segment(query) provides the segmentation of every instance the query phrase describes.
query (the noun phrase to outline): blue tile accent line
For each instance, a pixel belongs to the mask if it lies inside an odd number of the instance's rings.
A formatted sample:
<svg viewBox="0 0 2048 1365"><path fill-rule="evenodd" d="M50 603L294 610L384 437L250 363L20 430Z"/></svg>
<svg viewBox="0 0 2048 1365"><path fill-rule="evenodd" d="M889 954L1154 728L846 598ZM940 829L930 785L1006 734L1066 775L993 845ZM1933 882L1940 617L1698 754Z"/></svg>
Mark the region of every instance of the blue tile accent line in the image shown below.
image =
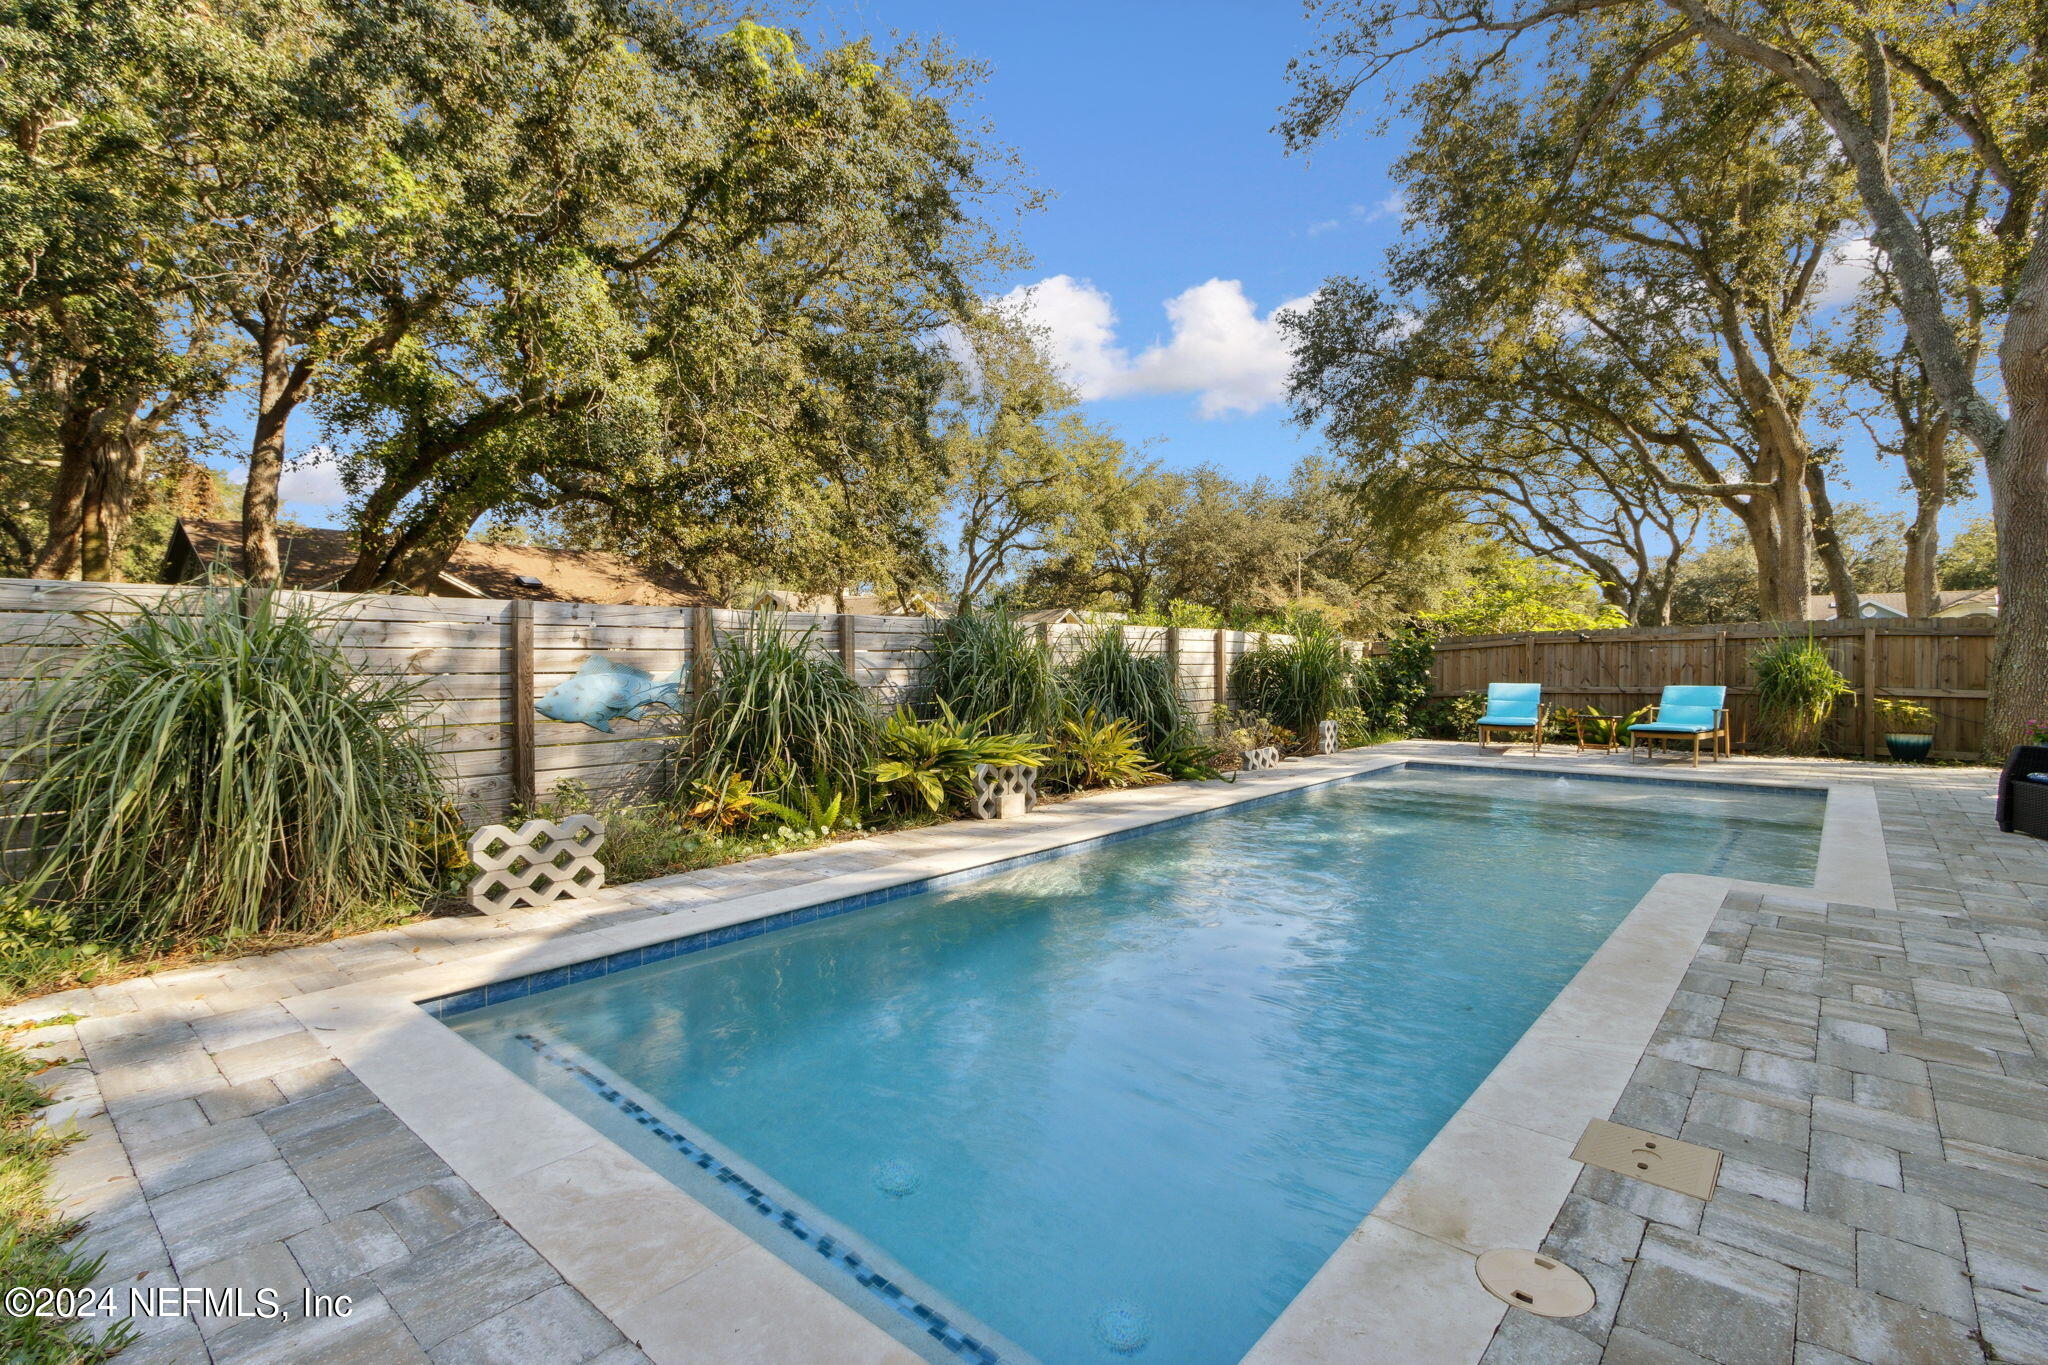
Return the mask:
<svg viewBox="0 0 2048 1365"><path fill-rule="evenodd" d="M520 1033L515 1038L546 1062L574 1076L583 1085L699 1168L744 1197L746 1204L776 1227L815 1251L837 1270L849 1275L864 1291L906 1318L956 1356L979 1365L1000 1365L1001 1357L985 1343L960 1329L945 1314L920 1300L867 1263L859 1251L811 1224L799 1212L782 1204L666 1120L622 1093L616 1084L532 1034Z"/></svg>
<svg viewBox="0 0 2048 1365"><path fill-rule="evenodd" d="M1487 769L1423 760L1413 760L1370 771L1337 775L1324 781L1266 794L1208 810L1186 813L1135 827L954 872L923 878L763 917L419 1002L420 1009L441 1020L564 985L572 984L921 893L950 887L994 874L1272 802L1292 799L1310 791L1412 769L1468 773ZM1574 772L1556 774L1574 780L1633 783L1681 788L1706 785L1724 789L1752 789L1758 785L1734 780L1712 781L1629 774ZM1772 784L1772 790L1803 791L1824 799L1824 789ZM1540 775L1520 768L1508 771L1533 777Z"/></svg>

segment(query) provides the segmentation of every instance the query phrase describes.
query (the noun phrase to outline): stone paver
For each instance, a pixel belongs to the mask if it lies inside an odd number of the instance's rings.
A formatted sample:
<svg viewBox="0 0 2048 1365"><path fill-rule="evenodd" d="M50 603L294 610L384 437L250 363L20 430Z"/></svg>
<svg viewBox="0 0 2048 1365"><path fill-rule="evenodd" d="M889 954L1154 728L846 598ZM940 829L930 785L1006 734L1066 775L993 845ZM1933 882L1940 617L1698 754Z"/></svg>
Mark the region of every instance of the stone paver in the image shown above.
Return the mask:
<svg viewBox="0 0 2048 1365"><path fill-rule="evenodd" d="M1727 1154L1719 1189L1705 1204L1587 1169L1544 1248L1585 1272L1603 1301L1584 1318L1532 1327L1512 1309L1485 1357L1489 1365L1545 1360L1790 1365L2048 1361L2048 1029L2048 845L1994 830L1990 772L1790 764L1847 780L1875 776L1898 905L1894 912L1783 895L1731 894L1614 1116L1618 1121L1713 1146ZM1615 1244L1586 1207L1652 1219L1640 1253L1615 1270ZM1563 1344L1559 1331L1581 1336L1591 1353Z"/></svg>
<svg viewBox="0 0 2048 1365"><path fill-rule="evenodd" d="M1599 1294L1594 1312L1563 1323L1510 1311L1487 1362L1717 1362L1721 1365L1970 1360L2048 1361L2048 844L1994 832L1987 771L1755 761L1727 770L1877 783L1899 909L1889 911L1753 892L1731 893L1614 1115L1619 1121L1716 1146L1728 1154L1718 1194L1706 1203L1599 1170L1584 1169L1543 1246L1586 1273ZM59 1196L88 1222L86 1250L107 1255L103 1284L156 1286L255 1285L351 1296L350 1317L147 1319L124 1361L523 1361L620 1365L640 1352L277 1003L292 996L595 929L931 851L953 836L933 828L617 889L578 905L411 925L351 939L53 996L0 1011L0 1024L75 1012L84 1018L19 1039L71 1063L49 1074L62 1103L52 1114L89 1135L59 1163ZM1410 743L1393 750L1471 757L1472 747Z"/></svg>

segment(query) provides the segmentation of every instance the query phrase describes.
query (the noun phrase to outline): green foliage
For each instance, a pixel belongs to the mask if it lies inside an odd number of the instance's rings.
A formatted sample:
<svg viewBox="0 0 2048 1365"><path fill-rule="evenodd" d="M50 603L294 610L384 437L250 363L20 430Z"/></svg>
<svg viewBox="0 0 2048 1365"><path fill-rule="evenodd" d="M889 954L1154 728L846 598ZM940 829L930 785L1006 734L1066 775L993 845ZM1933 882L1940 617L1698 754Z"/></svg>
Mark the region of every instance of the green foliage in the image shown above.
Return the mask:
<svg viewBox="0 0 2048 1365"><path fill-rule="evenodd" d="M61 1058L28 1056L11 1039L0 1042L0 1285L80 1291L99 1273L102 1258L82 1256L71 1244L80 1224L61 1215L49 1197L52 1160L80 1137L35 1128L36 1112L49 1102L32 1077ZM133 1328L124 1322L102 1337L98 1324L12 1313L0 1314L0 1357L15 1365L92 1365L113 1355L135 1338Z"/></svg>
<svg viewBox="0 0 2048 1365"><path fill-rule="evenodd" d="M1278 725L1270 717L1225 706L1218 706L1213 717L1221 760L1237 765L1247 750L1275 746L1285 752L1292 749L1297 739L1295 732Z"/></svg>
<svg viewBox="0 0 2048 1365"><path fill-rule="evenodd" d="M745 777L765 792L778 792L797 779L843 791L856 785L875 753L876 725L872 708L856 681L817 645L815 628L791 635L778 615L758 613L747 629L728 634L718 642L710 684L692 700L678 746L678 772L685 781L718 781L731 774Z"/></svg>
<svg viewBox="0 0 2048 1365"><path fill-rule="evenodd" d="M1126 717L1108 717L1088 708L1057 723L1050 737L1050 755L1045 769L1049 785L1056 789L1077 790L1098 787L1122 788L1161 780L1158 765L1148 756L1135 723Z"/></svg>
<svg viewBox="0 0 2048 1365"><path fill-rule="evenodd" d="M780 800L756 796L753 803L758 812L779 822L786 833L802 836L824 836L843 831L858 831L861 827L858 795L850 791L793 783Z"/></svg>
<svg viewBox="0 0 2048 1365"><path fill-rule="evenodd" d="M752 823L756 813L758 800L754 793L752 781L736 773L727 772L715 776L693 780L688 783L682 804L684 818L721 833Z"/></svg>
<svg viewBox="0 0 2048 1365"><path fill-rule="evenodd" d="M937 717L922 720L903 707L885 721L880 736L878 761L868 769L868 776L891 795L899 807L939 811L952 799L961 801L971 795L972 770L979 765L1041 767L1047 760L1047 747L1029 734L990 733L987 716L963 721L940 702Z"/></svg>
<svg viewBox="0 0 2048 1365"><path fill-rule="evenodd" d="M1940 585L1943 590L1976 590L1998 586L1998 579L1995 526L1989 517L1980 517L1967 524L1939 553L1937 561Z"/></svg>
<svg viewBox="0 0 2048 1365"><path fill-rule="evenodd" d="M1414 710L1414 727L1424 736L1441 739L1470 740L1477 738L1476 721L1485 712L1486 698L1485 693L1471 692L1448 697L1431 698Z"/></svg>
<svg viewBox="0 0 2048 1365"><path fill-rule="evenodd" d="M1094 713L1104 719L1128 719L1142 749L1153 752L1173 742L1186 726L1186 711L1171 664L1163 655L1141 655L1132 649L1121 627L1107 626L1092 631L1079 654L1063 669L1063 688L1071 713Z"/></svg>
<svg viewBox="0 0 2048 1365"><path fill-rule="evenodd" d="M1832 716L1838 699L1855 691L1853 685L1835 669L1825 648L1810 634L1803 638L1791 635L1779 636L1751 655L1750 664L1757 681L1754 695L1759 723L1766 737L1789 753L1811 753L1822 729Z"/></svg>
<svg viewBox="0 0 2048 1365"><path fill-rule="evenodd" d="M361 673L330 640L345 608L289 607L270 593L198 589L135 605L136 615L89 618L96 634L64 667L43 674L21 714L23 740L5 766L25 779L6 794L6 810L28 835L17 878L22 896L58 911L73 941L133 945L324 928L370 908L423 899L433 892L439 850L453 825L433 748L415 707L417 682Z"/></svg>
<svg viewBox="0 0 2048 1365"><path fill-rule="evenodd" d="M1630 622L1617 608L1599 601L1594 581L1580 572L1532 558L1504 554L1492 556L1444 608L1421 615L1446 634L1467 635L1536 631L1623 628Z"/></svg>
<svg viewBox="0 0 2048 1365"><path fill-rule="evenodd" d="M1629 727L1644 720L1654 708L1646 706L1624 714L1609 715L1596 706L1590 705L1581 708L1564 710L1555 715L1562 722L1576 722L1569 731L1559 734L1559 738L1583 736L1587 744L1626 744L1630 742Z"/></svg>
<svg viewBox="0 0 2048 1365"><path fill-rule="evenodd" d="M1320 721L1330 716L1349 699L1352 665L1342 638L1322 623L1304 617L1293 623L1297 634L1277 641L1264 640L1237 660L1229 675L1231 704L1242 710L1264 715L1308 740Z"/></svg>
<svg viewBox="0 0 2048 1365"><path fill-rule="evenodd" d="M1387 636L1382 652L1364 657L1354 666L1353 681L1366 725L1374 730L1407 733L1415 727L1417 712L1433 691L1434 635L1422 630L1409 628Z"/></svg>
<svg viewBox="0 0 2048 1365"><path fill-rule="evenodd" d="M1173 742L1147 755L1166 779L1176 781L1235 780L1225 776L1222 767L1227 757L1221 746L1203 741L1191 734L1185 734Z"/></svg>
<svg viewBox="0 0 2048 1365"><path fill-rule="evenodd" d="M1874 704L1879 725L1888 733L1905 734L1933 734L1936 720L1933 710L1923 704L1904 698L1878 698Z"/></svg>
<svg viewBox="0 0 2048 1365"><path fill-rule="evenodd" d="M563 782L533 813L552 819L577 812L595 814L606 826L606 839L601 857L611 883L622 884L728 864L827 841L835 832L816 825L795 829L774 811L781 804L756 797L741 780L711 786L701 794L708 799L722 794L730 806L745 796L743 815L725 826L716 819L693 821L686 806L674 800L638 801L602 798L575 783ZM847 828L842 804L840 829Z"/></svg>
<svg viewBox="0 0 2048 1365"><path fill-rule="evenodd" d="M1045 732L1060 713L1059 686L1051 660L1029 629L1004 610L965 612L946 621L932 638L924 674L935 699L956 715L983 717L991 730Z"/></svg>

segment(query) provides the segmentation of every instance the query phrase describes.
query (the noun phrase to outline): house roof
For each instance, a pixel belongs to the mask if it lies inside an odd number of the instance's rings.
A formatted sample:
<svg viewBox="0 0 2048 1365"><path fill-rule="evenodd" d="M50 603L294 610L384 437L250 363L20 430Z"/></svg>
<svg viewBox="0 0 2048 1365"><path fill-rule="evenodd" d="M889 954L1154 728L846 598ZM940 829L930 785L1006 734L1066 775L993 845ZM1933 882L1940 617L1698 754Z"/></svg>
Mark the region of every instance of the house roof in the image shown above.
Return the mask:
<svg viewBox="0 0 2048 1365"><path fill-rule="evenodd" d="M1937 592L1935 610L1937 614L1996 614L1999 604L1998 590L1994 588ZM1882 608L1887 612L1902 617L1906 615L1906 595L1902 593L1867 593L1861 595L1861 602ZM1809 620L1838 620L1833 594L1815 594L1808 597L1807 616Z"/></svg>
<svg viewBox="0 0 2048 1365"><path fill-rule="evenodd" d="M432 587L432 595L630 605L717 605L716 599L678 570L646 571L624 557L604 552L465 541L454 553ZM351 532L328 527L279 532L285 586L306 589L329 587L339 581L355 561L355 540ZM187 518L178 522L166 562L166 578L190 578L209 565L241 572L241 523Z"/></svg>

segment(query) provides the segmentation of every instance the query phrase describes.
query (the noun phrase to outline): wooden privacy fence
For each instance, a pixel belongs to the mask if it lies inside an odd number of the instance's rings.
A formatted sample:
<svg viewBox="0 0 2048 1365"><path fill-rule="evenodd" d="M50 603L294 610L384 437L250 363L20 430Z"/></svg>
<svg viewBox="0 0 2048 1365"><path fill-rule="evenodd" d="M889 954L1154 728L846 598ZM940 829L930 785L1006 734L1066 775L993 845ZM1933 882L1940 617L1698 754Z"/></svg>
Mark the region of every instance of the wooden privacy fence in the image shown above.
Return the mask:
<svg viewBox="0 0 2048 1365"><path fill-rule="evenodd" d="M635 606L294 592L284 596L308 606L339 610L335 640L364 672L417 678L452 791L466 816L489 819L571 780L605 795L644 789L666 749L674 718L659 711L640 721L616 720L610 734L579 724L555 723L536 713L531 704L567 678L593 653L661 675L683 669L685 696L700 688L718 639L753 627L752 613L704 607ZM232 589L0 579L0 698L42 666L74 653L94 627L81 612L118 618L173 593ZM784 632L810 632L814 649L837 658L883 708L914 696L927 637L940 623L925 617L793 613L779 619ZM1135 651L1172 657L1183 694L1199 719L1209 717L1233 661L1261 638L1248 632L1122 626ZM1092 627L1059 625L1036 627L1057 658L1071 656Z"/></svg>
<svg viewBox="0 0 2048 1365"><path fill-rule="evenodd" d="M1482 691L1492 682L1541 682L1547 700L1557 707L1598 706L1603 712L1629 711L1654 702L1665 684L1726 685L1737 743L1755 730L1753 653L1788 630L1780 624L1750 623L1715 626L1453 637L1437 642L1433 689L1439 697ZM1986 619L1815 621L1810 629L1856 692L1843 699L1822 741L1834 752L1872 756L1883 748L1873 701L1901 697L1928 706L1936 716L1934 754L1967 759L1980 753L1996 624ZM1794 626L1789 631L1803 638L1808 626Z"/></svg>

